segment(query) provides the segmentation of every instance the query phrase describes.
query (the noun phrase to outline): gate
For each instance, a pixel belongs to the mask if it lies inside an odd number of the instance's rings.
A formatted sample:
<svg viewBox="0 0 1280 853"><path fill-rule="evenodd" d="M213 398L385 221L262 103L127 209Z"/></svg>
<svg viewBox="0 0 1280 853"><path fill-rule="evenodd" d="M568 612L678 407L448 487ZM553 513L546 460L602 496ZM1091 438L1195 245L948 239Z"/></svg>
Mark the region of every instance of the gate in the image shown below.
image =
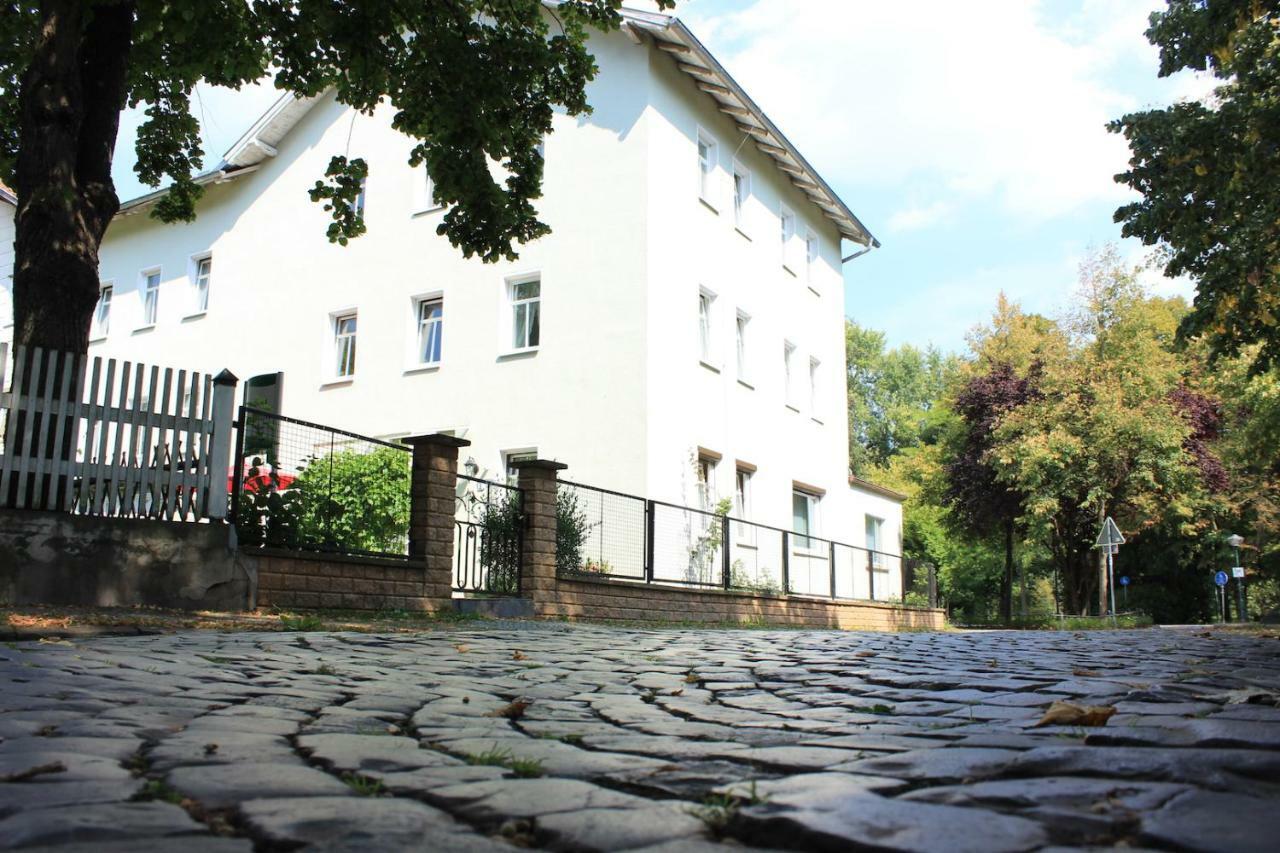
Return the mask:
<svg viewBox="0 0 1280 853"><path fill-rule="evenodd" d="M455 591L503 596L515 596L520 594L524 519L522 490L515 486L458 474L455 507L454 568L453 587Z"/></svg>

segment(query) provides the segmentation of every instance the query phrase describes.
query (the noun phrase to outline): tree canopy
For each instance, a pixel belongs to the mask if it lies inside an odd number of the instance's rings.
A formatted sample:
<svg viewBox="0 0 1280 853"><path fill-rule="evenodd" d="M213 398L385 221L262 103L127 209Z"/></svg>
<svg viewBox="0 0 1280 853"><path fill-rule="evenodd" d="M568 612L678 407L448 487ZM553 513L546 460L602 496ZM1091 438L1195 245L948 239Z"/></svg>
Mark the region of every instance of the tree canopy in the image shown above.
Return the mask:
<svg viewBox="0 0 1280 853"><path fill-rule="evenodd" d="M273 73L276 87L303 97L332 91L339 102L367 114L385 100L394 108L393 126L415 140L408 162L428 166L438 201L450 207L438 230L465 254L489 261L515 257L517 245L549 233L532 204L541 192L542 161L537 149L558 106L573 116L589 111L585 90L597 69L585 45L589 28L618 28L622 0L565 0L550 7L537 0L496 3L485 0L314 2L310 0L96 0L0 3L0 178L16 189L15 340L77 351L85 350L97 286L97 250L119 203L110 175L121 110L144 104L146 119L138 129L135 172L146 185L172 184L153 214L167 222L194 218L201 189L192 177L205 163L190 99L198 81L235 88ZM335 156L312 195L331 210L330 238L342 242L364 231L362 219L352 209L365 163ZM495 180L489 164L499 163L504 177Z"/></svg>
<svg viewBox="0 0 1280 853"><path fill-rule="evenodd" d="M1191 275L1198 290L1193 308L1180 323L1183 340L1204 335L1212 357L1249 354L1255 372L1280 362L1280 97L1280 0L1169 0L1168 9L1151 15L1147 38L1159 48L1161 77L1186 69L1209 72L1222 82L1210 99L1131 113L1111 123L1110 130L1124 134L1132 153L1129 169L1116 178L1143 196L1116 211L1115 220L1123 223L1122 233L1163 248L1165 272L1170 276Z"/></svg>

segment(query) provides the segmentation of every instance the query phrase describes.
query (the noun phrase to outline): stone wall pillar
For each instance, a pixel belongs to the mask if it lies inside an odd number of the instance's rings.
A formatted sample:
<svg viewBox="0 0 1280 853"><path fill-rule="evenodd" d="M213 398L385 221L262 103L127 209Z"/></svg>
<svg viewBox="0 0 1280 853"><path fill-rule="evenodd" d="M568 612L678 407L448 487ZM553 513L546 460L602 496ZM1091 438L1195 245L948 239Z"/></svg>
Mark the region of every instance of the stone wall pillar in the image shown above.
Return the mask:
<svg viewBox="0 0 1280 853"><path fill-rule="evenodd" d="M556 590L556 504L559 472L568 468L564 463L538 459L512 463L518 473L518 486L522 489L523 511L525 518L521 588L522 596L532 600L535 614L540 615L554 603Z"/></svg>
<svg viewBox="0 0 1280 853"><path fill-rule="evenodd" d="M422 597L428 600L430 609L437 610L451 606L454 563L455 501L459 449L470 445L467 440L441 434L407 437L400 440L412 448L410 501L409 553L411 560L421 561L424 569Z"/></svg>

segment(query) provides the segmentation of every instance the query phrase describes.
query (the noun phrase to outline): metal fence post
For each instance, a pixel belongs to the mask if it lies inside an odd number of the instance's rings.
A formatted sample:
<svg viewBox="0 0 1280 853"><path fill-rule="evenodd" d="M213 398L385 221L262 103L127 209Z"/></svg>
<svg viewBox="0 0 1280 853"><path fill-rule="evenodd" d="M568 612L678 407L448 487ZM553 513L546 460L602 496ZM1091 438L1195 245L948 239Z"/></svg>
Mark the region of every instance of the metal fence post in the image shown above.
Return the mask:
<svg viewBox="0 0 1280 853"><path fill-rule="evenodd" d="M782 561L781 565L782 571L782 588L783 594L790 594L789 573L789 557L790 547L789 545L790 535L787 531L782 531Z"/></svg>
<svg viewBox="0 0 1280 853"><path fill-rule="evenodd" d="M867 550L867 566L869 585L869 600L875 601L875 587L874 564L874 555L872 551Z"/></svg>
<svg viewBox="0 0 1280 853"><path fill-rule="evenodd" d="M210 479L206 504L206 515L211 519L226 519L228 511L228 480L230 471L231 431L235 408L234 404L235 390L239 378L224 368L213 380L214 390L212 404L213 431L211 436L209 465Z"/></svg>
<svg viewBox="0 0 1280 853"><path fill-rule="evenodd" d="M655 570L655 520L656 508L653 500L647 500L645 504L646 522L645 563L644 573L646 583L653 583Z"/></svg>
<svg viewBox="0 0 1280 853"><path fill-rule="evenodd" d="M240 517L240 507L244 483L244 472L243 468L244 452L244 444L247 418L245 407L241 406L238 411L236 423L236 437L234 459L234 470L235 483L231 493L231 522L233 526L237 523Z"/></svg>
<svg viewBox="0 0 1280 853"><path fill-rule="evenodd" d="M723 585L725 590L731 589L731 560L730 537L730 525L728 515L721 517L722 530L723 566Z"/></svg>
<svg viewBox="0 0 1280 853"><path fill-rule="evenodd" d="M830 597L834 600L837 596L836 554L836 544L833 540L829 545L830 592Z"/></svg>

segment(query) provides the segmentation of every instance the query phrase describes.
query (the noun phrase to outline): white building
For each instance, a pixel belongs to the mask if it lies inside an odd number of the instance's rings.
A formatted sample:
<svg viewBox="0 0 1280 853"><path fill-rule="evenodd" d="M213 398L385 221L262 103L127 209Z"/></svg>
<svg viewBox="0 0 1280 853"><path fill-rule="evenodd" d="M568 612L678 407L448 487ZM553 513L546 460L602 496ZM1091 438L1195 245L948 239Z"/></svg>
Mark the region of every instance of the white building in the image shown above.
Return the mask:
<svg viewBox="0 0 1280 853"><path fill-rule="evenodd" d="M629 12L624 30L590 40L600 73L589 89L590 117L558 115L545 147L544 195L537 207L553 234L521 248L518 262L487 264L463 256L435 231L443 211L431 201L429 176L406 165L411 141L391 128L389 107L364 117L326 97L280 100L225 154L191 224L162 224L145 215L159 193L125 203L100 249L103 293L90 353L205 370L228 368L241 378L280 373L282 414L381 438L450 430L473 442L467 452L483 471L502 471L513 454L560 459L576 481L692 506L728 496L747 519L900 554L901 506L893 493L848 479L842 240L870 246L875 239L677 18ZM327 214L306 196L333 154L365 157L370 167L363 203L368 232L344 248L326 241ZM896 559L877 586L880 599L899 590Z"/></svg>

